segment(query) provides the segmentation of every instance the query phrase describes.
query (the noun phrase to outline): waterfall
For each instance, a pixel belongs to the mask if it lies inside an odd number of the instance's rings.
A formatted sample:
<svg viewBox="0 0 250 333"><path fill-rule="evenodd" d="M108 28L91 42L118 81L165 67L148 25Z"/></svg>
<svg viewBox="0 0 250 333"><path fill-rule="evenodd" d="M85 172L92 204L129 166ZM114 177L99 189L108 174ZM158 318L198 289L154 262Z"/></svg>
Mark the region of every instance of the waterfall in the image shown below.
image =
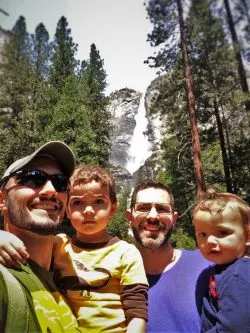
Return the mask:
<svg viewBox="0 0 250 333"><path fill-rule="evenodd" d="M142 96L140 100L138 111L135 117L136 125L134 129L133 135L131 139L131 144L128 153L129 159L126 165L126 169L132 174L142 166L148 157L151 155L150 146L147 135L143 135L147 128L148 121L146 117L146 113L144 103L144 96Z"/></svg>

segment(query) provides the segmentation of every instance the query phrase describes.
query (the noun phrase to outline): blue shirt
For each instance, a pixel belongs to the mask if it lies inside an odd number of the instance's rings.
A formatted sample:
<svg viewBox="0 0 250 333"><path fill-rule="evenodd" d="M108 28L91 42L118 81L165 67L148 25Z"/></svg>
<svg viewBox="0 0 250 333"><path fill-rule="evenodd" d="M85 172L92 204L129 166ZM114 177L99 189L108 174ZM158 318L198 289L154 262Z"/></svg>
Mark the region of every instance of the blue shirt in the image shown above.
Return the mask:
<svg viewBox="0 0 250 333"><path fill-rule="evenodd" d="M250 333L250 258L240 258L234 262L226 265L215 265L210 271L211 274L210 287L204 298L202 318L202 328L201 332L218 333L223 333L227 332L234 333Z"/></svg>
<svg viewBox="0 0 250 333"><path fill-rule="evenodd" d="M190 251L182 249L182 253L181 256L175 265L169 270L159 275L147 275L149 284L149 304L148 313L149 317L147 327L147 333L200 333L200 318L197 307L201 308L202 298L208 287L208 276L204 275L203 280L203 284L200 283L198 292L196 289L196 283L198 278L203 270L208 267L210 263L202 257L199 250Z"/></svg>

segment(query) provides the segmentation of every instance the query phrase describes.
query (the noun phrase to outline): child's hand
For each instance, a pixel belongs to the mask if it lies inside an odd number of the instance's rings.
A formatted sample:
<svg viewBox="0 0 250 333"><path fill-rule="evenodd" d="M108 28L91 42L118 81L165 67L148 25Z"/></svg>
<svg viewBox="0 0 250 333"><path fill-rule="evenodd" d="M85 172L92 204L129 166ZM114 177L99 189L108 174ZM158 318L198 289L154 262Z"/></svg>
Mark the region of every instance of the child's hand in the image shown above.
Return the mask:
<svg viewBox="0 0 250 333"><path fill-rule="evenodd" d="M12 234L8 232L0 230L0 263L4 265L4 266L20 268L21 264L26 264L28 257L29 259L29 255L24 244L19 238Z"/></svg>

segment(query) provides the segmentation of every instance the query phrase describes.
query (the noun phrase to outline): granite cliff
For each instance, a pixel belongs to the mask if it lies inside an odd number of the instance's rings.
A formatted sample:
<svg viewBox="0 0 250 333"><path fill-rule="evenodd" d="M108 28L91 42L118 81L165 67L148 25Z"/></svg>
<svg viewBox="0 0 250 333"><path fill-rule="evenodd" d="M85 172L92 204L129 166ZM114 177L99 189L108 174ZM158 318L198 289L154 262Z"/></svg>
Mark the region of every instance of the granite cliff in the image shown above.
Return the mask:
<svg viewBox="0 0 250 333"><path fill-rule="evenodd" d="M152 81L147 89L144 97L142 93L134 90L126 88L116 91L110 95L110 99L109 110L113 116L114 130L111 138L110 163L110 171L114 174L118 187L118 192L125 188L130 188L134 186L138 177L149 178L156 178L160 168L162 167L160 164L161 154L160 145L163 132L160 125L162 121L159 117L152 117L149 112L150 107L154 99L158 93L158 88L162 81L162 76ZM133 141L136 127L141 125L136 122L138 112L141 112L139 108L140 102L143 103L146 110L147 126L146 132L140 142L136 143L136 148L141 154L141 151L146 149L146 142L149 147L150 151L145 152L149 157L138 168L135 172L131 173L128 170L128 164L131 159L131 144L135 144Z"/></svg>

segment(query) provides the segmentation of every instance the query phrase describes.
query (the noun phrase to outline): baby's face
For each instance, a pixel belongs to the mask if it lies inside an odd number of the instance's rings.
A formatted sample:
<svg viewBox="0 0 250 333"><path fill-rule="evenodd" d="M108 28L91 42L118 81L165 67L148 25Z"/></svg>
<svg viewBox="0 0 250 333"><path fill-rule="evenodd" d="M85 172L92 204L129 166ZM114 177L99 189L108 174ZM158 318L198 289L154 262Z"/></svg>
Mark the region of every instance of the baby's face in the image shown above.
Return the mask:
<svg viewBox="0 0 250 333"><path fill-rule="evenodd" d="M245 255L246 247L246 243L248 239L247 232L247 227L243 225L241 216L238 210L234 209L227 205L222 213L218 213L214 215L207 211L197 211L194 217L194 224L196 237L198 245L204 257L209 260L217 264L224 264L229 263Z"/></svg>
<svg viewBox="0 0 250 333"><path fill-rule="evenodd" d="M78 234L91 235L101 233L105 230L109 220L114 214L116 209L116 205L112 204L109 193L108 187L100 183L93 180L89 182L80 184L73 187L70 193L67 214L73 226L76 230Z"/></svg>

